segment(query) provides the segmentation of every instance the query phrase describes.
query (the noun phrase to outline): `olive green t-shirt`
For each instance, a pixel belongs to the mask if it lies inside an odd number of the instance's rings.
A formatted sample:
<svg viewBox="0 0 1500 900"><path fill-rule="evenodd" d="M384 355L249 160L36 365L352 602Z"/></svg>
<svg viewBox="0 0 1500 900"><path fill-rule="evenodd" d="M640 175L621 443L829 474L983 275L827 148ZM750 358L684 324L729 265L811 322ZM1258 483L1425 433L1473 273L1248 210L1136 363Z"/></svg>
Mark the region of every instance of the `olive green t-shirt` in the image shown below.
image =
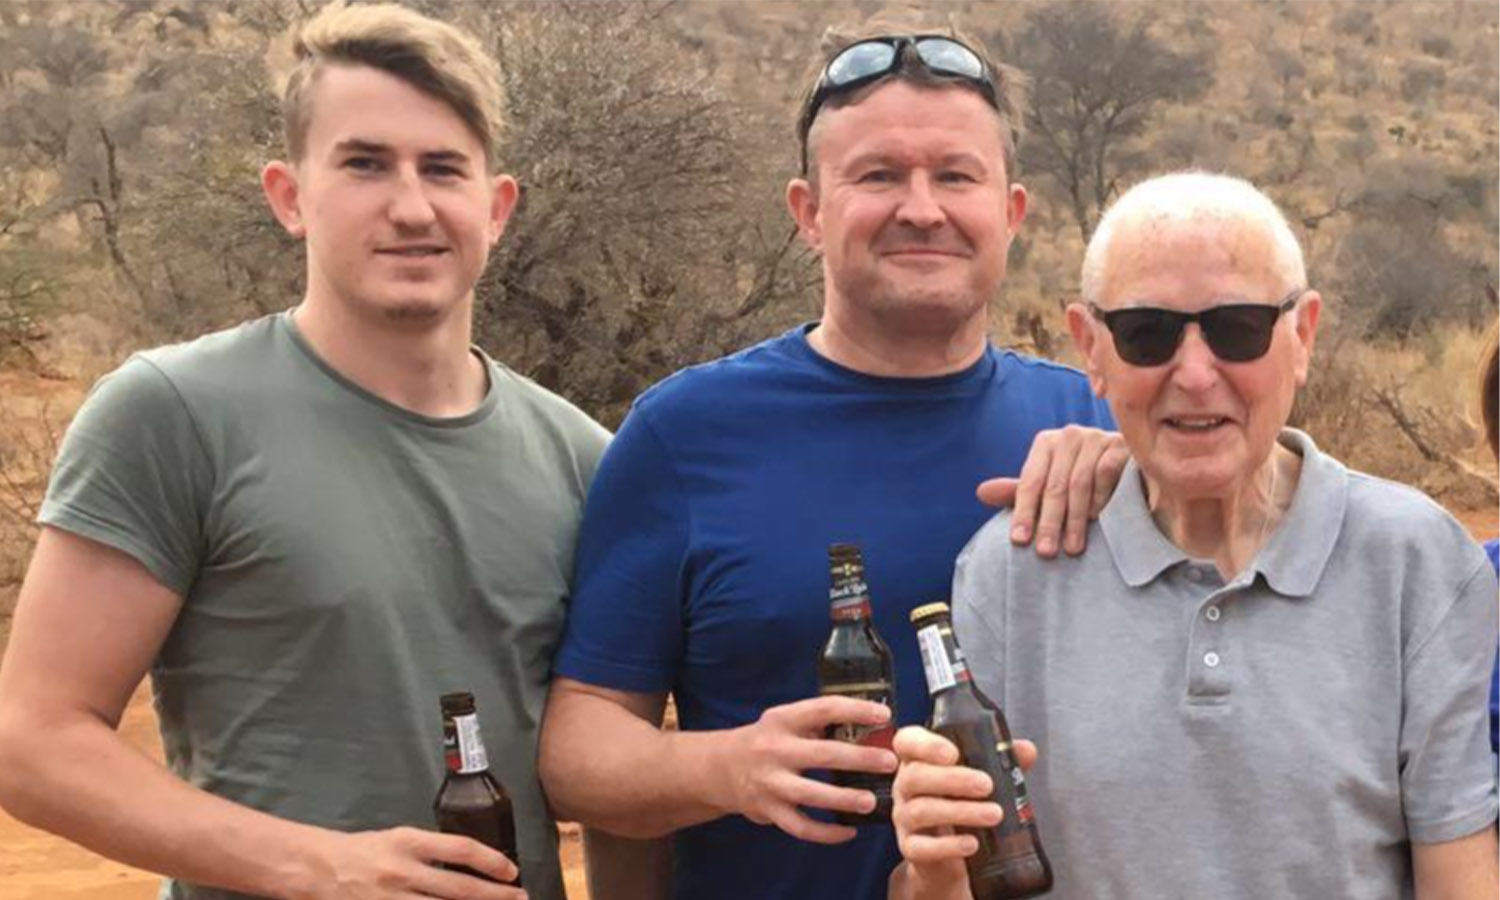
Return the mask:
<svg viewBox="0 0 1500 900"><path fill-rule="evenodd" d="M434 824L431 805L443 773L439 695L460 689L474 692L492 771L514 798L526 888L535 900L563 898L555 833L535 775L537 740L550 666L564 620L577 523L607 432L570 404L485 357L490 385L480 408L460 418L431 419L391 405L343 378L319 359L296 331L289 314L278 314L184 344L140 353L98 383L66 434L39 521L122 550L185 600L150 674L168 762L182 778L218 796L289 819L347 831ZM168 883L165 895L200 900L227 895L183 883Z"/></svg>

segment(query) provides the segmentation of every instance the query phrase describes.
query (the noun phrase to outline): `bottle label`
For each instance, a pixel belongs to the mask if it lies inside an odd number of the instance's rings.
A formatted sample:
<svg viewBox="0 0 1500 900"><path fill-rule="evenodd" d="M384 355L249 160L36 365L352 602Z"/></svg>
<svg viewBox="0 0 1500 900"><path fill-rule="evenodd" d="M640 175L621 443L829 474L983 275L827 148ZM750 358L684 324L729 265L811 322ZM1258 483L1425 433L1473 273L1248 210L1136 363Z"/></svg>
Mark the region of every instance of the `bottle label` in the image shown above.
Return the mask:
<svg viewBox="0 0 1500 900"><path fill-rule="evenodd" d="M933 624L920 629L917 636L925 673L930 693L935 693L952 687L961 682L968 682L970 678L962 653L953 637L951 628L945 625Z"/></svg>
<svg viewBox="0 0 1500 900"><path fill-rule="evenodd" d="M1034 809L1029 797L1024 773L1013 752L1013 744L1008 741L998 741L995 746L996 760L1001 771L1009 771L1009 789L997 782L994 789L993 799L1002 806L1007 814L999 826L1001 833L1008 833L1034 822ZM991 719L991 727L998 731L998 724Z"/></svg>
<svg viewBox="0 0 1500 900"><path fill-rule="evenodd" d="M830 608L832 620L839 621L869 618L871 614L871 608L868 589L862 578L855 576L846 576L837 580L830 590Z"/></svg>
<svg viewBox="0 0 1500 900"><path fill-rule="evenodd" d="M477 715L454 716L454 721L458 742L459 766L457 770L460 774L470 774L486 770L488 766L487 756L484 746Z"/></svg>
<svg viewBox="0 0 1500 900"><path fill-rule="evenodd" d="M1018 763L1011 768L1011 776L1014 787L1014 792L1016 816L1019 821L1029 823L1034 820L1034 810L1029 798L1024 773Z"/></svg>

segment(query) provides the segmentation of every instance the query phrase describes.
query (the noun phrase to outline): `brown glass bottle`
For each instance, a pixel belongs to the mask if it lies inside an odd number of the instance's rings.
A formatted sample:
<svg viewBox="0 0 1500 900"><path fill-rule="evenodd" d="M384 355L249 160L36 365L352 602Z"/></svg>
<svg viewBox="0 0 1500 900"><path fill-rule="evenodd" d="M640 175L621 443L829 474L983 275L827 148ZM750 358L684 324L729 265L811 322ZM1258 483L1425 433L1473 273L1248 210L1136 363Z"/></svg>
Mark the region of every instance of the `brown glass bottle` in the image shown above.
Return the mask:
<svg viewBox="0 0 1500 900"><path fill-rule="evenodd" d="M932 710L928 728L952 741L960 750L962 765L988 773L994 785L993 800L1001 806L1004 816L999 826L988 829L963 829L979 840L979 851L966 859L973 900L1006 900L1036 896L1048 892L1053 886L1052 870L1039 837L1022 770L1013 755L1011 735L1003 712L974 685L954 635L947 603L933 603L912 610L911 619L917 631L926 678L932 698Z"/></svg>
<svg viewBox="0 0 1500 900"><path fill-rule="evenodd" d="M511 799L489 771L473 695L466 692L444 694L440 699L443 716L446 774L434 801L436 824L441 832L467 836L499 851L519 866L516 832ZM453 866L455 870L489 880L487 876L462 866ZM514 883L519 886L522 879L518 876Z"/></svg>
<svg viewBox="0 0 1500 900"><path fill-rule="evenodd" d="M890 651L873 626L870 596L865 582L863 561L859 548L850 544L836 544L829 546L831 633L819 657L820 694L849 696L885 704L892 712L888 724L877 727L841 723L828 728L829 739L890 749L895 730L895 684ZM837 812L834 820L844 825L890 823L892 775L834 770L831 775L836 785L874 792L877 806L868 814Z"/></svg>

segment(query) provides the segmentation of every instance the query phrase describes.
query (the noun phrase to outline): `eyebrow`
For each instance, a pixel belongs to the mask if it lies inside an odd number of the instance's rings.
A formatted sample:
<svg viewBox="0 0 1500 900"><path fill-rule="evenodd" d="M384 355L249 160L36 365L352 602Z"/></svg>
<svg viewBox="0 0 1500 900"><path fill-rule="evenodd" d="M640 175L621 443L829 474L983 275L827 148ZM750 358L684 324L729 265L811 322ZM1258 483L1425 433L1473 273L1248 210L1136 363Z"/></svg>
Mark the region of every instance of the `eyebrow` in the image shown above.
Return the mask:
<svg viewBox="0 0 1500 900"><path fill-rule="evenodd" d="M878 149L862 153L847 162L848 169L870 164L892 165L904 167L910 167L909 158L901 152L882 149ZM971 165L988 170L984 158L977 154L965 151L947 153L936 161L936 167L947 167L957 165Z"/></svg>
<svg viewBox="0 0 1500 900"><path fill-rule="evenodd" d="M394 152L391 146L383 143L356 138L339 141L334 148L336 153L363 153L375 155L390 155ZM468 155L460 151L452 149L423 151L419 157L425 162L457 163L465 164L470 161Z"/></svg>

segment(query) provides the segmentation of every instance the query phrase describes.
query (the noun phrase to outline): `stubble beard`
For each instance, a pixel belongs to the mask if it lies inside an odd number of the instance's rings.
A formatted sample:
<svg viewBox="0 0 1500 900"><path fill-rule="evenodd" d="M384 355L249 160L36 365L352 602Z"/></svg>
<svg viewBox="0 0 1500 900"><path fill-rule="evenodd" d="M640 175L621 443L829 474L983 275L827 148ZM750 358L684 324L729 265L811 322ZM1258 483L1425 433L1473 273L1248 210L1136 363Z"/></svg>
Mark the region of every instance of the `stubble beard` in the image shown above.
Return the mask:
<svg viewBox="0 0 1500 900"><path fill-rule="evenodd" d="M985 312L989 300L972 287L954 288L925 288L913 285L899 285L877 277L864 287L864 292L853 296L866 298L862 304L873 317L895 329L926 334L951 334L959 331Z"/></svg>

